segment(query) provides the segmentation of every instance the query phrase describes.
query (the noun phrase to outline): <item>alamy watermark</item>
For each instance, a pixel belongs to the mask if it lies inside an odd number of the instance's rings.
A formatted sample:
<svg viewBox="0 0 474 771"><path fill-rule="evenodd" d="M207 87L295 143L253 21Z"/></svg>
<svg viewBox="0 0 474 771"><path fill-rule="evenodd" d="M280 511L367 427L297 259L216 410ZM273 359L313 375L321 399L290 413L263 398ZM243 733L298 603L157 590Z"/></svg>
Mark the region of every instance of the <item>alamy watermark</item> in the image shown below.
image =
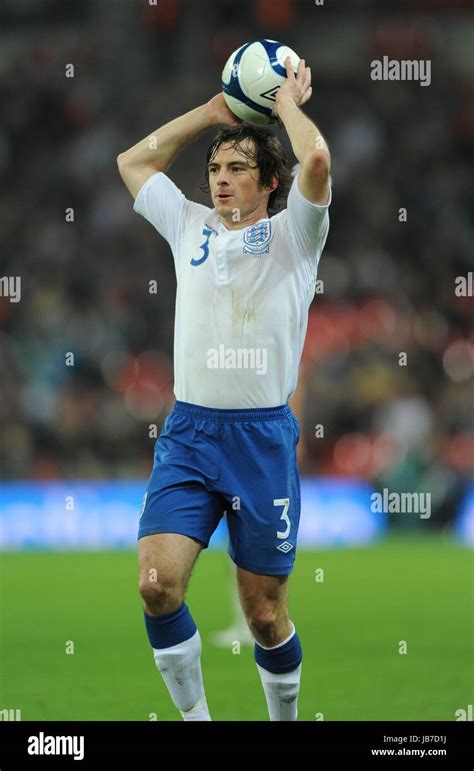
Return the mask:
<svg viewBox="0 0 474 771"><path fill-rule="evenodd" d="M28 736L28 746L27 751L29 755L72 755L76 761L84 759L84 736L73 736L69 735L65 736L46 735L43 731L36 735Z"/></svg>
<svg viewBox="0 0 474 771"><path fill-rule="evenodd" d="M373 513L404 514L419 514L421 519L426 519L431 517L431 493L423 493L413 492L407 493L391 492L385 487L382 492L371 493L371 503L370 508Z"/></svg>
<svg viewBox="0 0 474 771"><path fill-rule="evenodd" d="M420 86L429 86L431 83L431 60L398 60L390 59L385 55L382 60L372 60L371 65L371 80L408 81L418 81Z"/></svg>
<svg viewBox="0 0 474 771"><path fill-rule="evenodd" d="M4 276L0 278L0 297L9 297L10 302L18 303L21 299L21 276Z"/></svg>
<svg viewBox="0 0 474 771"><path fill-rule="evenodd" d="M470 270L466 276L457 276L455 279L455 295L459 297L472 297L474 294L474 273Z"/></svg>
<svg viewBox="0 0 474 771"><path fill-rule="evenodd" d="M251 369L256 370L257 375L263 375L267 373L267 349L255 348L227 348L221 343L218 349L214 348L208 349L207 354L207 367L210 369Z"/></svg>
<svg viewBox="0 0 474 771"><path fill-rule="evenodd" d="M5 708L0 710L0 721L22 721L21 713L21 709L15 708Z"/></svg>

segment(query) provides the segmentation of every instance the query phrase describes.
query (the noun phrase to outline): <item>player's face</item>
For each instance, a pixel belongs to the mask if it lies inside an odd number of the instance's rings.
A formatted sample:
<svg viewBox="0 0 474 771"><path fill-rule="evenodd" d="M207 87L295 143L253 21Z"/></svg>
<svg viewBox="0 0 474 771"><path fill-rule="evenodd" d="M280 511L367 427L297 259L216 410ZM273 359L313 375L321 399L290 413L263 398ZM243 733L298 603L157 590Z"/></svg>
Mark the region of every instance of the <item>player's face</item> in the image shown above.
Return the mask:
<svg viewBox="0 0 474 771"><path fill-rule="evenodd" d="M271 188L264 188L260 181L260 172L254 161L230 145L221 145L208 167L209 173L209 182L212 200L217 212L229 227L239 228L244 224L250 224L266 215ZM243 145L253 150L253 141L244 139Z"/></svg>

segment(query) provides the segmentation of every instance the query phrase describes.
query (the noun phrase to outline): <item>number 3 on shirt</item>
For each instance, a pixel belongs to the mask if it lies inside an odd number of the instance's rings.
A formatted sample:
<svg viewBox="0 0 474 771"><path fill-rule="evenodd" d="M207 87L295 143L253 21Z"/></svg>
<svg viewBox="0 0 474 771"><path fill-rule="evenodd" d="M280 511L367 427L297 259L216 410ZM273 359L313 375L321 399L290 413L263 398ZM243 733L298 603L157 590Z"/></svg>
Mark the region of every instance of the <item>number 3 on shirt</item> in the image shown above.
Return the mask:
<svg viewBox="0 0 474 771"><path fill-rule="evenodd" d="M287 527L283 532L277 531L277 539L286 539L289 535L291 527L290 520L287 513L288 512L290 499L286 498L284 499L273 499L273 506L283 506L284 508L280 518L282 520L286 523Z"/></svg>
<svg viewBox="0 0 474 771"><path fill-rule="evenodd" d="M202 235L205 236L205 241L201 244L199 248L203 250L203 255L198 259L193 258L190 262L191 265L196 266L201 265L207 258L209 254L209 240L211 235L214 231L208 228L203 228Z"/></svg>

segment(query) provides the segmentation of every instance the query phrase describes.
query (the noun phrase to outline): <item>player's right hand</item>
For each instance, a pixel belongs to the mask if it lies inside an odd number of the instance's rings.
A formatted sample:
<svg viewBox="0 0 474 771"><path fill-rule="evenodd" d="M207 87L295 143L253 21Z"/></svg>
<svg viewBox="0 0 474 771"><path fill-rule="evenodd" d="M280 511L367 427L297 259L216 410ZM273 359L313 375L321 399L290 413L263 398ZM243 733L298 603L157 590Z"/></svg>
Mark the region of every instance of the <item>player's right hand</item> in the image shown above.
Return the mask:
<svg viewBox="0 0 474 771"><path fill-rule="evenodd" d="M311 77L311 69L305 66L305 59L300 59L296 75L293 70L291 62L291 58L287 56L284 63L285 63L287 78L278 90L276 95L275 106L273 111L274 115L278 117L278 110L282 102L289 98L298 106L300 107L308 101L312 94Z"/></svg>
<svg viewBox="0 0 474 771"><path fill-rule="evenodd" d="M225 101L222 92L212 97L207 104L209 110L214 124L222 124L231 126L239 124L243 122L236 116L232 112Z"/></svg>

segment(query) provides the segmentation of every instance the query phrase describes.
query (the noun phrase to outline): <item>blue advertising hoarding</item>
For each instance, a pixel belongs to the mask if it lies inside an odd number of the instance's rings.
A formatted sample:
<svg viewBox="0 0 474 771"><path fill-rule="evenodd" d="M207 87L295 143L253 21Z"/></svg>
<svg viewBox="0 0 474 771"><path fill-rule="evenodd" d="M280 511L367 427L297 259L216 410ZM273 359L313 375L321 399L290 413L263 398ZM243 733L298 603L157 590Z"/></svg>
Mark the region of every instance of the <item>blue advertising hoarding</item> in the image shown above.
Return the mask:
<svg viewBox="0 0 474 771"><path fill-rule="evenodd" d="M0 482L0 550L51 549L63 550L74 549L135 548L140 509L146 483L141 481L75 482ZM370 498L373 488L363 481L344 479L301 479L302 509L298 541L299 547L327 547L368 544L380 537L386 529L386 516L370 511ZM225 548L227 544L227 524L222 520L211 540L211 548Z"/></svg>

